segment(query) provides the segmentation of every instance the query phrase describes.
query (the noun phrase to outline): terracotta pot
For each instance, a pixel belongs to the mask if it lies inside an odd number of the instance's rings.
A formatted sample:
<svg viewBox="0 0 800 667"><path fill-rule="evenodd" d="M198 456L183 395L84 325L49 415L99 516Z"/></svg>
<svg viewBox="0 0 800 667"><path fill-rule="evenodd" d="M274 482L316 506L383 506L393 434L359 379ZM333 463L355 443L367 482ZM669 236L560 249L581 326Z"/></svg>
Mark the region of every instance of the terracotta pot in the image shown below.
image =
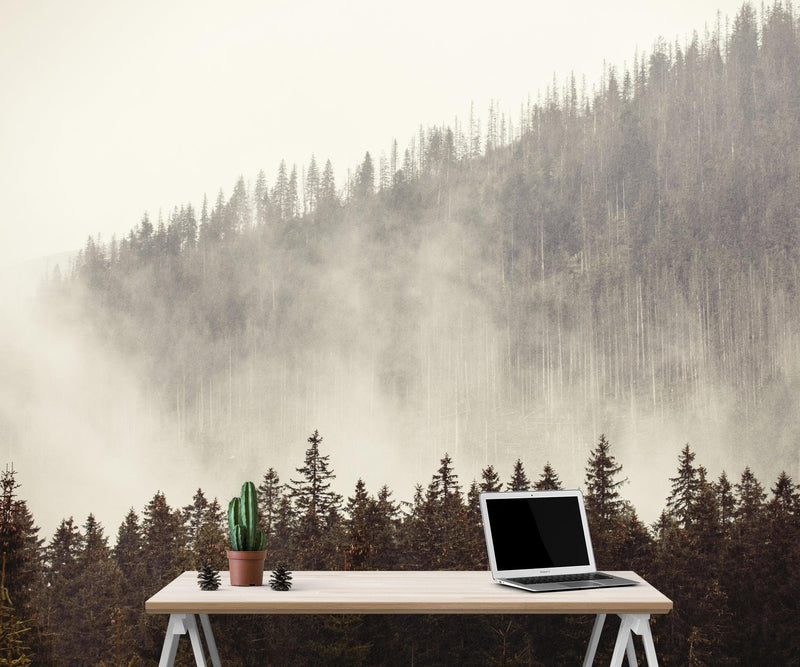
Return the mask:
<svg viewBox="0 0 800 667"><path fill-rule="evenodd" d="M230 583L234 586L259 586L263 585L264 564L266 555L266 550L262 551L228 551L226 552L228 557L230 576Z"/></svg>

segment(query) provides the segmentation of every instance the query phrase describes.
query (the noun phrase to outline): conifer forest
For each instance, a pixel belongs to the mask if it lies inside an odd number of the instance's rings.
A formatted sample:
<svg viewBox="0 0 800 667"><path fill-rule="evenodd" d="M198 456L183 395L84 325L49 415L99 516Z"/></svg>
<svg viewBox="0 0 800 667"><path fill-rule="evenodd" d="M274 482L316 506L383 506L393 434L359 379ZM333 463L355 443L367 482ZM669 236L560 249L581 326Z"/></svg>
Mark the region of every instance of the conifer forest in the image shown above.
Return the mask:
<svg viewBox="0 0 800 667"><path fill-rule="evenodd" d="M789 3L742 6L738 14L680 42L661 39L623 68L606 67L597 85L572 75L510 113L495 105L447 125L423 127L404 145L394 139L379 156L368 153L344 177L322 158L237 178L231 190L143 217L121 238L90 237L73 261L48 275L37 292L36 315L54 331L69 327L92 339L101 353L125 360L148 393L147 420L160 424L156 440L138 430L138 407L131 403L131 435L223 474L227 461L257 485L270 569L483 569L487 564L477 499L482 490L580 488L584 491L599 568L636 571L674 601L674 611L652 622L659 661L668 665L788 665L800 662L795 603L800 594L800 419L800 21ZM0 664L141 665L157 663L167 618L144 614L144 601L183 570L226 566L225 498L212 498L199 487L192 498L168 498L160 491L113 526L74 516L65 497L64 518L52 535L43 535L25 497L27 470L8 462L2 475L0 514L3 573L0 595ZM282 616L212 618L223 664L462 665L570 665L580 663L592 625L590 617ZM632 500L626 492L637 486L667 490ZM5 428L0 418L0 436L25 439L25 430ZM337 449L329 432L358 444ZM611 655L608 630L597 659ZM178 661L194 664L185 641Z"/></svg>

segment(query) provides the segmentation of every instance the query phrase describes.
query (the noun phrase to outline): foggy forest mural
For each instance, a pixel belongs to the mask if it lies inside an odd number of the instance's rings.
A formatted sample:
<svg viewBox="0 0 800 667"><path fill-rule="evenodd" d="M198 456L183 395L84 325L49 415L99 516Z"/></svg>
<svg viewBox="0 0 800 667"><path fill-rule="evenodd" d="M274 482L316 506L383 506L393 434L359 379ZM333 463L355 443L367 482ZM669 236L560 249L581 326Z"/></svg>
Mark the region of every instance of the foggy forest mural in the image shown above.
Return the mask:
<svg viewBox="0 0 800 667"><path fill-rule="evenodd" d="M318 156L237 178L227 191L141 218L123 238L89 238L78 256L49 273L37 290L37 315L45 330L88 340L84 372L96 399L120 391L119 367L137 386L123 390L126 440L110 443L121 426L109 423L97 466L112 473L114 448L142 442L170 462L187 460L187 470L213 470L234 492L242 478L257 481L272 555L300 568L485 568L476 497L481 489L581 487L586 492L599 565L606 569L635 569L675 601L675 611L653 625L658 654L665 664L790 664L800 656L789 609L798 592L798 380L800 294L800 24L791 7L778 3L760 13L746 3L729 25L720 23L684 43L658 41L622 72L610 67L591 90L574 76L509 114L495 106L449 125L424 127L404 146L393 140L380 155L368 154L338 183L332 163ZM19 464L4 471L0 526L6 559L1 649L65 664L148 664L158 658L164 620L143 615L143 601L178 572L219 559L224 543L220 502L198 489L193 498L168 498L159 490L141 511L139 498L114 498L131 509L115 526L74 518L66 496L62 521L52 536L40 534L26 503L26 471ZM254 620L244 633L226 618L216 632L225 663L436 664L575 664L590 630L581 619L331 618ZM316 429L325 437L318 463L338 489L318 517L295 516L308 435ZM0 433L37 453L41 427L0 415ZM35 393L22 383L7 391L20 404ZM611 505L597 505L599 478L611 493ZM444 530L453 549L441 553ZM548 647L573 647L554 657Z"/></svg>

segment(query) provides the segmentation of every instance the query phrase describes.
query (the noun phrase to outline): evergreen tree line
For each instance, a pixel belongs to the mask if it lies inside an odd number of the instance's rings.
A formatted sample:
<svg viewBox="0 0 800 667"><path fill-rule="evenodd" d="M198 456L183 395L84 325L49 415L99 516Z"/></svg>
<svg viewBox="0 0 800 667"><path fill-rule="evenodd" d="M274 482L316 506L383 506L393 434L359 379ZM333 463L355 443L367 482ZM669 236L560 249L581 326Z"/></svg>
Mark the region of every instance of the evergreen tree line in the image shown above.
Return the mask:
<svg viewBox="0 0 800 667"><path fill-rule="evenodd" d="M538 441L541 456L558 442L577 448L611 414L625 421L691 420L699 414L725 442L738 442L726 460L752 461L759 443L768 438L781 465L792 457L800 426L788 416L797 394L792 379L800 353L799 241L800 179L800 26L791 6L777 3L758 12L746 3L731 23L721 21L682 43L659 40L621 72L610 66L592 90L573 78L549 88L541 100L523 105L514 123L493 105L485 124L471 114L468 122L422 129L404 153L393 143L388 157L375 163L368 153L340 190L330 169L312 161L298 172L282 163L272 184L260 173L251 187L240 177L231 195L195 208L187 203L154 224L147 216L123 240L90 239L71 272L49 284L42 308L60 323L69 316L88 324L146 380L174 437L201 456L238 445L237 457L299 438L318 417L368 426L358 403L387 404L402 413L400 440L419 450L439 442L456 454L482 460L518 457L515 443Z"/></svg>
<svg viewBox="0 0 800 667"><path fill-rule="evenodd" d="M621 492L626 479L603 434L588 456L582 485L598 564L606 570L636 570L675 602L672 613L654 618L652 628L660 661L665 665L792 664L800 653L795 625L796 602L800 587L800 493L791 478L782 472L768 493L747 467L735 483L724 472L714 482L688 445L682 449L663 512L652 526L645 525ZM222 507L198 489L189 505L175 509L158 491L139 516L132 508L119 527L113 546L91 513L82 526L65 518L46 544L19 493L15 469L5 467L0 500L0 535L3 557L3 604L0 616L0 655L7 664L115 665L156 664L167 619L144 614L144 601L179 573L206 565L225 570L226 526ZM305 569L486 569L487 561L478 501L481 491L561 489L565 485L549 462L532 478L518 459L505 482L491 464L467 486L460 481L451 456L445 454L427 486L416 485L412 501L398 502L386 484L371 494L360 478L348 498L333 491L334 471L316 430L309 438L303 463L286 483L271 466L258 481L260 516L267 538L267 569L284 564L300 579ZM587 643L592 619L580 617L488 616L334 616L214 617L215 633L224 664L577 664ZM608 658L613 647L613 631L607 630L599 659ZM188 642L184 642L178 659L192 663Z"/></svg>

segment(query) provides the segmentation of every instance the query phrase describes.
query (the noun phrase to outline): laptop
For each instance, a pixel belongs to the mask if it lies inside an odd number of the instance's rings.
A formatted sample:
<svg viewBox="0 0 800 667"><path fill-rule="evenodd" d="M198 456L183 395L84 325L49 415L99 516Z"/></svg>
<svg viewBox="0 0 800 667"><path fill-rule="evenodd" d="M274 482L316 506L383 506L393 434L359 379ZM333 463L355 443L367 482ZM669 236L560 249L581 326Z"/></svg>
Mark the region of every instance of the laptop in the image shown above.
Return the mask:
<svg viewBox="0 0 800 667"><path fill-rule="evenodd" d="M536 592L583 589L634 585L638 582L607 573L597 572L582 494L579 490L557 491L485 492L480 495L480 504L492 577L498 583Z"/></svg>

